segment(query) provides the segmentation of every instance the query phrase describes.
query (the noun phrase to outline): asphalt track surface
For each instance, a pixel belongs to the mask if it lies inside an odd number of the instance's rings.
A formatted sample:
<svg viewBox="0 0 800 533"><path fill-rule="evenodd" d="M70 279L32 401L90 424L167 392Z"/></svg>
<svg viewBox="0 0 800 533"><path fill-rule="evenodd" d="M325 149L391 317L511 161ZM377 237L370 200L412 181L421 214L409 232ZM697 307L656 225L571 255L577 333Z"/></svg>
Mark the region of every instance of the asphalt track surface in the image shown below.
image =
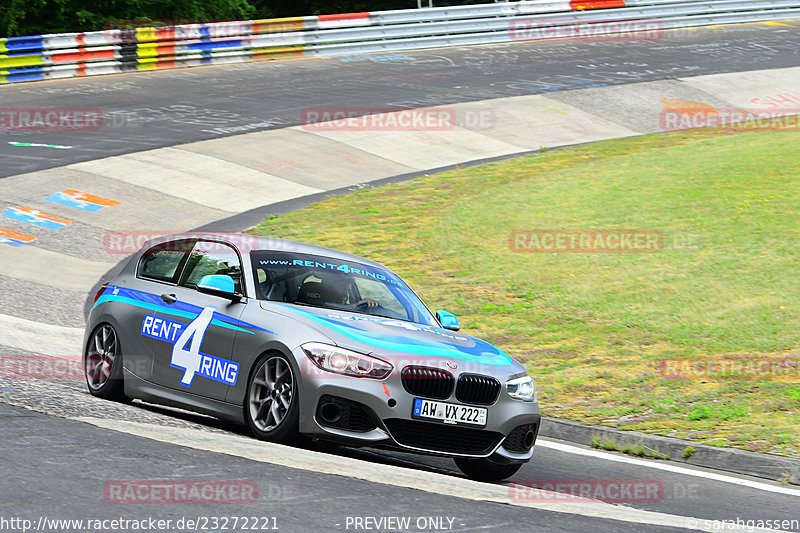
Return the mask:
<svg viewBox="0 0 800 533"><path fill-rule="evenodd" d="M414 108L490 99L739 71L797 66L800 62L800 34L796 28L778 25L751 24L667 31L659 42L532 42L322 59L289 60L10 85L0 87L1 107L63 107L98 108L104 113L106 124L101 131L69 132L0 132L0 178L99 158L224 136L299 125L304 108ZM68 150L11 146L8 142L25 142L73 147Z"/></svg>
<svg viewBox="0 0 800 533"><path fill-rule="evenodd" d="M342 58L289 61L81 79L0 87L2 107L98 107L107 115L125 117L120 126L98 132L0 133L0 176L8 176L97 158L205 139L299 124L302 109L310 107L416 107L709 74L800 65L800 34L781 26L751 25L675 32L659 43L529 43ZM147 518L247 516L275 517L280 531L347 531L347 517L441 517L454 519L448 531L655 531L684 529L586 516L577 503L574 512L555 512L437 494L436 486L420 490L348 476L326 474L240 457L131 435L0 404L3 463L0 518ZM677 462L640 462L578 446L541 441L534 457L512 480L658 480L664 491L656 501L628 501L619 507L711 520L800 520L799 493L786 493L779 482L729 475L717 478L703 470L689 467L690 473L653 468ZM104 484L115 479L250 479L259 483L260 500L250 505L123 505L107 503L102 496ZM362 460L365 469L385 465L461 478L451 460L371 449L354 450L316 444L310 450ZM130 406L107 406L131 417L144 412L206 428L210 439L244 435L243 429L202 417L136 403ZM73 396L87 395L76 381L48 401L64 404L58 414L76 417L88 415L81 407L68 405ZM73 146L71 150L24 149L7 144L13 141ZM93 409L103 409L106 403L86 397ZM797 523L785 529L800 531Z"/></svg>

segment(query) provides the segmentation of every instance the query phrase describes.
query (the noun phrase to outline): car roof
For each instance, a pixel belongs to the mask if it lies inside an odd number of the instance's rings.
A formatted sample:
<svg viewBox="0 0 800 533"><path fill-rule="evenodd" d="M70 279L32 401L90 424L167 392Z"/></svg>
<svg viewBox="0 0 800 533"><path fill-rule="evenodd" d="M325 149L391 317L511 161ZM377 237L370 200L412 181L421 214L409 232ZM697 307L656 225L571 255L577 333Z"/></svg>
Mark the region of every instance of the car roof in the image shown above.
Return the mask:
<svg viewBox="0 0 800 533"><path fill-rule="evenodd" d="M252 251L270 251L296 253L322 256L335 259L356 262L389 270L388 268L374 261L355 255L320 246L288 240L270 237L266 237L240 233L204 231L197 231L178 234L166 235L152 239L141 248L140 254L155 245L178 240L195 239L225 242L232 245L239 250L242 255L247 255Z"/></svg>

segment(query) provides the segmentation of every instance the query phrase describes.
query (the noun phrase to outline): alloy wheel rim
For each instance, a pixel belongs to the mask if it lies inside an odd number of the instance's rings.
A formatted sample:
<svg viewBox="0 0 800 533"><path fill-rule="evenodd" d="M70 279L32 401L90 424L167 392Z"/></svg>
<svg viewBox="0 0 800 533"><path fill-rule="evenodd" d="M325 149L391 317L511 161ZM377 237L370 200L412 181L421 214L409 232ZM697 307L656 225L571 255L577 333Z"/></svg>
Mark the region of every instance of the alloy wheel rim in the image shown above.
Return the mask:
<svg viewBox="0 0 800 533"><path fill-rule="evenodd" d="M254 424L260 431L267 432L273 431L282 423L289 411L293 397L293 374L289 363L280 357L273 357L264 362L259 368L254 377L250 387L249 402L250 416Z"/></svg>
<svg viewBox="0 0 800 533"><path fill-rule="evenodd" d="M99 390L108 382L111 376L116 358L118 354L118 346L116 333L111 325L104 325L95 332L88 348L85 367L85 372L89 387L93 390Z"/></svg>

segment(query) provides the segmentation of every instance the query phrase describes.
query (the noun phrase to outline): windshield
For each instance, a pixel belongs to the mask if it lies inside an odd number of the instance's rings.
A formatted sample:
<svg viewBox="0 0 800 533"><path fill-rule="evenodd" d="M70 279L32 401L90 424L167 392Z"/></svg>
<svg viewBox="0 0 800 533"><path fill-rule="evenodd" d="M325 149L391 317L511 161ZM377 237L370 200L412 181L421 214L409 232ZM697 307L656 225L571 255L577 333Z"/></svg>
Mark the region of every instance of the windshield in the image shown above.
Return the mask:
<svg viewBox="0 0 800 533"><path fill-rule="evenodd" d="M251 256L258 299L347 311L409 321L426 325L439 326L431 313L407 285L395 275L384 269L326 257L303 254L293 254L259 251L254 251Z"/></svg>

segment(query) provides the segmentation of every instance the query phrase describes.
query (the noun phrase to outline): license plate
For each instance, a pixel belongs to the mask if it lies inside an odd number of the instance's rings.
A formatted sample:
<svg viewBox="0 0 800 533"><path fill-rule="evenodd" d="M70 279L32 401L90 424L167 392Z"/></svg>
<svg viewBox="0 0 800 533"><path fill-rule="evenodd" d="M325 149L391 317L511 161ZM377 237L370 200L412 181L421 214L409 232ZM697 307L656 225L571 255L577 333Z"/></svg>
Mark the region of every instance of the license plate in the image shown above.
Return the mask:
<svg viewBox="0 0 800 533"><path fill-rule="evenodd" d="M485 426L487 417L487 409L421 399L417 398L414 402L414 406L412 416L418 418L422 418L441 421L447 424L461 424L481 426Z"/></svg>

